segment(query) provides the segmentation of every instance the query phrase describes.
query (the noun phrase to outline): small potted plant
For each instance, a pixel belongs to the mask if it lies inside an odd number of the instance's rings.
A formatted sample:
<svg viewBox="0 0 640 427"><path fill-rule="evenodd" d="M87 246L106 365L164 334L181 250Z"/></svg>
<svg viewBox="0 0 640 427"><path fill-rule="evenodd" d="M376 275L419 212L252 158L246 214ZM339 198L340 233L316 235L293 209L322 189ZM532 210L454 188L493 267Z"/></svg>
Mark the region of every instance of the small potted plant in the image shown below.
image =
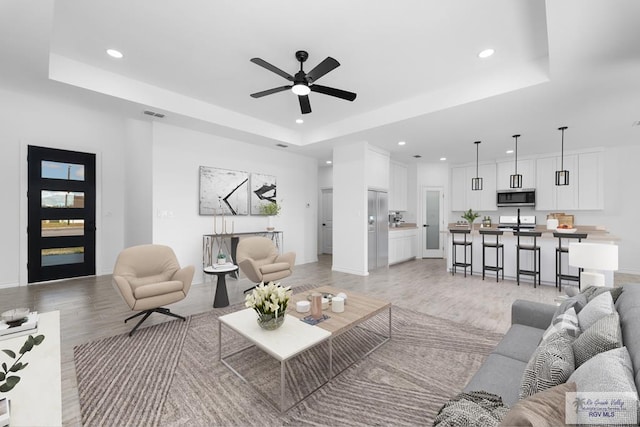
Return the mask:
<svg viewBox="0 0 640 427"><path fill-rule="evenodd" d="M267 231L273 231L275 227L273 225L273 217L278 215L281 209L281 205L274 201L275 202L270 202L260 205L260 214L268 216L268 224Z"/></svg>
<svg viewBox="0 0 640 427"><path fill-rule="evenodd" d="M473 229L473 222L481 215L477 212L472 211L472 209L467 210L469 211L464 212L464 214L460 216L467 221L471 230Z"/></svg>
<svg viewBox="0 0 640 427"><path fill-rule="evenodd" d="M226 256L223 252L219 252L217 256L217 263L220 264L225 264L226 262Z"/></svg>

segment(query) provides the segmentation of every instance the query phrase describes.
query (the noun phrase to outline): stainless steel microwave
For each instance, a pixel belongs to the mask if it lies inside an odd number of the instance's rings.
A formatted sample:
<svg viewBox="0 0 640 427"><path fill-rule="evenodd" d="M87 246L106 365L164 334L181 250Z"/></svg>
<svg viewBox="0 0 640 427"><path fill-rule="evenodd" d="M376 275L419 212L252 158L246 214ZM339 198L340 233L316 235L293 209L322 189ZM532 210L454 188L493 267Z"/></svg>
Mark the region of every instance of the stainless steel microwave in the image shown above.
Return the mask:
<svg viewBox="0 0 640 427"><path fill-rule="evenodd" d="M521 206L535 206L536 198L535 189L514 189L510 190L501 190L497 191L497 203L496 203L498 207Z"/></svg>

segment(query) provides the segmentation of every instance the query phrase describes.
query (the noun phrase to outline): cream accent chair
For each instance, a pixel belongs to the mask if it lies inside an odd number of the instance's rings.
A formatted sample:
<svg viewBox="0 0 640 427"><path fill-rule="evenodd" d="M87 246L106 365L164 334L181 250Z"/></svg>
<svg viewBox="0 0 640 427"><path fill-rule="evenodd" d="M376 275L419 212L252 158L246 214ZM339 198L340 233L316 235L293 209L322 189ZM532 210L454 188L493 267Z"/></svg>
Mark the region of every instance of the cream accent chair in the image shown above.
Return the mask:
<svg viewBox="0 0 640 427"><path fill-rule="evenodd" d="M129 333L130 337L146 319L154 312L185 320L185 318L173 313L168 309L161 306L177 302L185 298L190 288L194 274L194 265L181 268L173 250L168 246L149 244L130 247L122 251L117 258L113 273L113 284L131 309L139 312L125 319L125 323L131 319L143 315L145 315Z"/></svg>
<svg viewBox="0 0 640 427"><path fill-rule="evenodd" d="M257 236L242 239L239 241L236 252L236 263L249 280L255 283L275 281L288 277L292 274L296 255L293 251L280 255L278 250L270 238ZM249 291L254 288L249 288L243 292Z"/></svg>

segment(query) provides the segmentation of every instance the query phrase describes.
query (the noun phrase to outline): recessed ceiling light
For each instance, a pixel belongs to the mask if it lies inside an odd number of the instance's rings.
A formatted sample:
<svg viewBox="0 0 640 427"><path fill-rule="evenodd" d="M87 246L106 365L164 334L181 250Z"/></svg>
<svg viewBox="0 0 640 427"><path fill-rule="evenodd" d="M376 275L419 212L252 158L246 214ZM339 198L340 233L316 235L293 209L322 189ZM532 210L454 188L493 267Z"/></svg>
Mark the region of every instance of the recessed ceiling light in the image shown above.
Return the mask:
<svg viewBox="0 0 640 427"><path fill-rule="evenodd" d="M332 161L331 160L327 160L326 163L326 164L330 164L328 165L332 164Z"/></svg>
<svg viewBox="0 0 640 427"><path fill-rule="evenodd" d="M514 150L508 150L507 149L506 154L513 154L514 152Z"/></svg>
<svg viewBox="0 0 640 427"><path fill-rule="evenodd" d="M479 53L478 52L478 57L481 58L487 58L491 56L495 53L495 50L490 48L484 50Z"/></svg>
<svg viewBox="0 0 640 427"><path fill-rule="evenodd" d="M446 157L442 157L441 156L440 161L445 161L448 159Z"/></svg>
<svg viewBox="0 0 640 427"><path fill-rule="evenodd" d="M276 144L275 145L282 148L288 148L288 145L280 143Z"/></svg>
<svg viewBox="0 0 640 427"><path fill-rule="evenodd" d="M301 124L304 123L304 120L299 118L300 119L296 119L295 121L297 124Z"/></svg>
<svg viewBox="0 0 640 427"><path fill-rule="evenodd" d="M124 55L119 51L114 49L107 49L106 52L108 55L114 58L120 59L123 58Z"/></svg>
<svg viewBox="0 0 640 427"><path fill-rule="evenodd" d="M422 156L418 154L417 154L412 157L416 158L421 158Z"/></svg>
<svg viewBox="0 0 640 427"><path fill-rule="evenodd" d="M398 144L399 146L403 146L407 144L406 143L405 141L399 141Z"/></svg>

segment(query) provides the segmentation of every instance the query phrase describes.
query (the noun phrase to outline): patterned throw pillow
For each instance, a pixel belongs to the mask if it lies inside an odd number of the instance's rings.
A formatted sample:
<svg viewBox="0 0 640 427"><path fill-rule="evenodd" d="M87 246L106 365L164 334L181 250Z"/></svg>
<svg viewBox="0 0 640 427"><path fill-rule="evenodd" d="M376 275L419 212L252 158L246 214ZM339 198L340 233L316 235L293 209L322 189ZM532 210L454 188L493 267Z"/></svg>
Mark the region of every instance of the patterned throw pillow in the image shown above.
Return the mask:
<svg viewBox="0 0 640 427"><path fill-rule="evenodd" d="M500 427L517 426L558 426L565 425L566 416L565 409L565 405L566 393L572 392L576 392L576 384L572 382L568 382L553 387L521 400L512 406L510 410L501 422Z"/></svg>
<svg viewBox="0 0 640 427"><path fill-rule="evenodd" d="M623 291L623 287L618 287L614 288L599 286L590 286L581 292L581 293L586 296L588 301L590 301L601 294L605 292L609 292L611 294L614 304Z"/></svg>
<svg viewBox="0 0 640 427"><path fill-rule="evenodd" d="M579 313L588 303L586 295L579 294L572 297L565 299L557 308L554 314L554 319L558 315L565 312L571 308L574 308L575 312Z"/></svg>
<svg viewBox="0 0 640 427"><path fill-rule="evenodd" d="M596 322L589 328L583 331L579 337L572 343L575 359L575 367L578 367L596 355L622 346L622 336L620 326L618 313L615 312L602 318Z"/></svg>
<svg viewBox="0 0 640 427"><path fill-rule="evenodd" d="M578 337L581 331L579 324L577 315L573 307L564 313L558 314L553 320L551 324L545 332L543 336L543 340L545 340L554 333L559 331L563 329L567 331L568 335L574 338Z"/></svg>
<svg viewBox="0 0 640 427"><path fill-rule="evenodd" d="M584 331L600 319L605 316L614 312L615 312L615 308L613 304L612 296L609 292L605 292L594 298L578 313L578 317L580 328Z"/></svg>
<svg viewBox="0 0 640 427"><path fill-rule="evenodd" d="M533 354L526 367L522 378L519 398L523 399L536 393L566 382L575 369L574 359L574 355L572 347L573 337L569 336L566 330L562 330L554 333L541 343Z"/></svg>

